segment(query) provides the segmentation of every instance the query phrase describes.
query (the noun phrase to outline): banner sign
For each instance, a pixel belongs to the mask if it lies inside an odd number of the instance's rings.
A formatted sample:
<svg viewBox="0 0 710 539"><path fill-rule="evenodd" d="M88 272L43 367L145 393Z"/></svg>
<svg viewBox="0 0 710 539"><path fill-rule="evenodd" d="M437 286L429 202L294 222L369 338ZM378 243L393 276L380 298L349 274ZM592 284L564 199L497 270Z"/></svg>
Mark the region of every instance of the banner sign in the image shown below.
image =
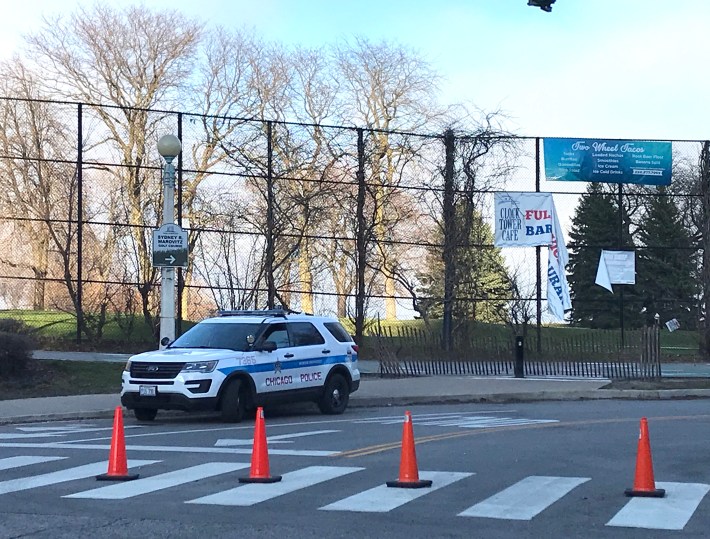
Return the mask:
<svg viewBox="0 0 710 539"><path fill-rule="evenodd" d="M504 193L494 193L495 219L495 238L494 245L498 247L508 246L515 247L546 246L552 244L553 228L553 196L548 193L502 192Z"/></svg>
<svg viewBox="0 0 710 539"><path fill-rule="evenodd" d="M571 309L571 303L568 283L566 277L565 269L569 259L567 250L562 232L553 202L552 203L552 219L553 233L552 242L549 246L548 253L548 282L547 293L548 311L558 319L563 321L565 311ZM552 201L552 196L550 193L550 198Z"/></svg>
<svg viewBox="0 0 710 539"><path fill-rule="evenodd" d="M635 251L614 251L602 250L600 257L595 283L605 288L613 293L612 284L635 284Z"/></svg>
<svg viewBox="0 0 710 539"><path fill-rule="evenodd" d="M669 185L671 181L672 157L672 142L624 140L577 139L545 138L543 142L546 180L553 180L640 184L651 185Z"/></svg>
<svg viewBox="0 0 710 539"><path fill-rule="evenodd" d="M548 284L547 291L548 311L560 320L564 320L564 311L571 309L571 304L565 270L568 260L568 254L555 208L552 193L505 192L506 193L494 193L495 237L494 245L498 247L510 246L515 247L548 246Z"/></svg>

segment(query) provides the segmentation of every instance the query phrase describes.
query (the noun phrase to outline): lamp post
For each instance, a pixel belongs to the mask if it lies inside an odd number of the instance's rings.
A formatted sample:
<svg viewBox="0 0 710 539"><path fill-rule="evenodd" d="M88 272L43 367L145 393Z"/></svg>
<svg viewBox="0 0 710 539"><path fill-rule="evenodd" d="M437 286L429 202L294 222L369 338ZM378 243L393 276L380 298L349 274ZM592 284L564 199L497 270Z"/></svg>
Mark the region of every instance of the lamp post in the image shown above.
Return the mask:
<svg viewBox="0 0 710 539"><path fill-rule="evenodd" d="M157 146L159 152L165 162L162 179L163 189L163 224L174 224L174 217L175 170L172 161L181 152L181 142L175 135L165 135L159 139ZM160 334L160 349L164 349L167 345L175 339L175 267L161 267Z"/></svg>

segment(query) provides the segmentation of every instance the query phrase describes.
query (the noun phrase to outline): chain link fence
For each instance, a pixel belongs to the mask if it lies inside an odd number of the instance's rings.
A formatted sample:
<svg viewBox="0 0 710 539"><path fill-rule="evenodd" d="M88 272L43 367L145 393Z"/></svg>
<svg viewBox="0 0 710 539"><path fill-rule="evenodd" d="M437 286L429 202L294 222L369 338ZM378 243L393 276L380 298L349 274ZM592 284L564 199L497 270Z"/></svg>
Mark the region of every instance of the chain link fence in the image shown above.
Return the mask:
<svg viewBox="0 0 710 539"><path fill-rule="evenodd" d="M188 232L189 266L178 271L177 332L220 309L260 309L277 305L349 319L359 340L375 325L414 318L442 333L442 348L451 348L470 323L505 325L539 337L542 326L557 322L546 313L546 248L495 249L493 245L493 194L500 191L552 192L568 248L573 219L587 183L547 181L541 171L541 140L480 132L405 133L355 127L316 125L71 103L3 98L0 157L3 250L0 254L0 304L5 316L21 315L50 335L83 343L157 343L160 297L160 269L151 264L152 232L162 224L162 164L155 145L162 134L173 133L182 141L182 151L176 160L176 222ZM634 247L641 258L645 249L681 251L695 266L693 293L686 297L641 297L631 285L613 295L603 290L585 305L588 318L574 325L593 325L594 313L609 315L604 327L628 332L644 326L651 311L680 320L682 328L697 329L704 324L703 299L703 203L700 141L674 141L674 183L664 194L650 187L606 184L603 196L611 196L618 210L618 241L576 246L578 251ZM635 243L648 200L669 196L679 208L691 238L689 245Z"/></svg>

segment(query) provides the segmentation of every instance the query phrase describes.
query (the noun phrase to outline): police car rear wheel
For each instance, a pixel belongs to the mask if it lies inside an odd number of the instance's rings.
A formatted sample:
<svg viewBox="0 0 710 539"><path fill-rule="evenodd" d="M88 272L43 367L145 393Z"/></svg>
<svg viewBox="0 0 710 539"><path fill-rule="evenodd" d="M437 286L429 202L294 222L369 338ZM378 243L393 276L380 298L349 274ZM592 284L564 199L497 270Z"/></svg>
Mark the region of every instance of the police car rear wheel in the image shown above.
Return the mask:
<svg viewBox="0 0 710 539"><path fill-rule="evenodd" d="M157 409L141 408L134 409L134 414L137 420L142 421L153 421L157 414Z"/></svg>
<svg viewBox="0 0 710 539"><path fill-rule="evenodd" d="M242 388L241 380L232 380L225 389L222 399L221 411L222 417L225 421L232 422L239 422L243 419L245 412L245 400Z"/></svg>
<svg viewBox="0 0 710 539"><path fill-rule="evenodd" d="M347 380L340 374L335 373L327 381L325 385L325 389L322 397L318 404L322 413L327 414L342 414L347 407L349 399L349 386Z"/></svg>

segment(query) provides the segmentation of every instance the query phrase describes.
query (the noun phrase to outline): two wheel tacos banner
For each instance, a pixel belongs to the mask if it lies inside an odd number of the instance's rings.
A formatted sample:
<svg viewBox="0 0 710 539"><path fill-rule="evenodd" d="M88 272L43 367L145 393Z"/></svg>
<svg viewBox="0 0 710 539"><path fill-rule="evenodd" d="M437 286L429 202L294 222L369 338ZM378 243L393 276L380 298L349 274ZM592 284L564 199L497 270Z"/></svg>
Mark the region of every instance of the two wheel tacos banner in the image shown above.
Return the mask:
<svg viewBox="0 0 710 539"><path fill-rule="evenodd" d="M568 254L551 193L499 192L494 194L495 210L495 237L494 246L499 247L525 247L548 246L547 294L548 310L557 320L564 320L564 311L571 309L571 303L565 269L568 259Z"/></svg>
<svg viewBox="0 0 710 539"><path fill-rule="evenodd" d="M671 184L672 166L672 143L665 141L651 141L606 139L544 138L543 143L544 167L546 180L597 182L654 185L667 185Z"/></svg>

